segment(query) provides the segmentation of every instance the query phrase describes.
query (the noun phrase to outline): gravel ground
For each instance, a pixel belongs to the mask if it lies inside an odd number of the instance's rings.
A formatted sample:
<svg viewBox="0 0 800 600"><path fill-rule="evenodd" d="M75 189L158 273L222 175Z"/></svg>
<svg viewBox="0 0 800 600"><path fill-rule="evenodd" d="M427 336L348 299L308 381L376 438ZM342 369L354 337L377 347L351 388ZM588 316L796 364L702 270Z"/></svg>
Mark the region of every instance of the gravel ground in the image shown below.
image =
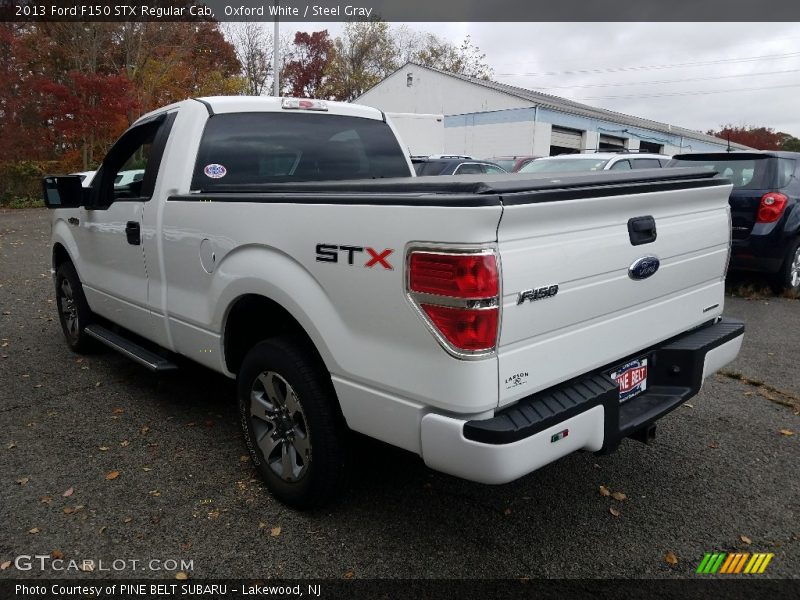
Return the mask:
<svg viewBox="0 0 800 600"><path fill-rule="evenodd" d="M272 500L249 463L238 431L233 388L229 380L195 367L159 379L111 351L80 358L65 346L55 311L49 267L47 212L36 209L0 212L0 564L21 555L50 554L76 560L138 560L138 568L103 574L3 567L0 577L173 577L172 569L142 570L150 559L192 561L191 578L222 577L380 578L565 577L571 578L698 577L694 572L705 551L775 552L766 576L797 577L800 572L800 376L793 362L798 355L798 301L780 298L728 298L726 314L746 320L748 329L740 358L725 373L711 378L698 396L659 423L657 442L649 447L628 439L613 455L574 454L514 483L498 487L477 485L431 471L416 456L359 437L357 471L345 497L327 510L299 514ZM599 494L600 485L627 496L622 502Z"/></svg>

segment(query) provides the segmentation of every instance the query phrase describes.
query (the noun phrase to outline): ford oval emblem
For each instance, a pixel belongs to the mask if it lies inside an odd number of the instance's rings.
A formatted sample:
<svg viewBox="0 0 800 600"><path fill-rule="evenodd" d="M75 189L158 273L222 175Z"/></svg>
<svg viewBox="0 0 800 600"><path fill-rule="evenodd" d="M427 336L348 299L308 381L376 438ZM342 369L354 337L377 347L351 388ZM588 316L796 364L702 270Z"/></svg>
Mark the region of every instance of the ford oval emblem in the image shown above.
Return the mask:
<svg viewBox="0 0 800 600"><path fill-rule="evenodd" d="M642 280L648 278L657 272L660 266L660 260L654 256L646 256L636 260L629 268L628 274L631 279L638 280Z"/></svg>

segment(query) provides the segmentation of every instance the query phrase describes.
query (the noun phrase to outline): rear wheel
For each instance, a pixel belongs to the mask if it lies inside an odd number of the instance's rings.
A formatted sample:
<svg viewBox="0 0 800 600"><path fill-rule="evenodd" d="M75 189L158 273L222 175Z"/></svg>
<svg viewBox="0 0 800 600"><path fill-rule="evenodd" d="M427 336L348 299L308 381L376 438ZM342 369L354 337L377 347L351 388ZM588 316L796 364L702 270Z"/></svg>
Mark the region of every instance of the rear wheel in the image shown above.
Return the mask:
<svg viewBox="0 0 800 600"><path fill-rule="evenodd" d="M776 291L781 292L785 291L796 294L800 292L800 240L796 240L790 247L780 271L776 275L774 285Z"/></svg>
<svg viewBox="0 0 800 600"><path fill-rule="evenodd" d="M242 364L237 383L241 425L250 455L272 494L283 503L301 509L319 506L329 501L340 491L346 474L347 452L347 433L329 376L300 338L280 337L259 343L248 352Z"/></svg>
<svg viewBox="0 0 800 600"><path fill-rule="evenodd" d="M68 344L72 350L78 353L84 353L92 349L95 341L85 333L85 327L92 321L93 315L86 300L81 283L73 264L69 262L64 262L57 268L55 284L56 292L56 302L60 321L64 335Z"/></svg>

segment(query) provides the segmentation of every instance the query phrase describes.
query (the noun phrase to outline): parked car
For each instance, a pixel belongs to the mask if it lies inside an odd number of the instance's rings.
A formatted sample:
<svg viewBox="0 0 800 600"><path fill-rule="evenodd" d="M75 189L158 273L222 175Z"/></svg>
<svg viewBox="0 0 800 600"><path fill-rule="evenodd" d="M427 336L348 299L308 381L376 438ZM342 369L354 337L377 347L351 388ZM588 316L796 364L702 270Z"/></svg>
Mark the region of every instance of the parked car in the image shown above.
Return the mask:
<svg viewBox="0 0 800 600"><path fill-rule="evenodd" d="M81 183L83 187L89 187L97 171L85 171L81 172L72 173L71 175L75 175L80 177Z"/></svg>
<svg viewBox="0 0 800 600"><path fill-rule="evenodd" d="M496 164L505 170L510 173L518 172L521 168L539 157L538 156L522 155L517 156L504 156L487 158L485 160Z"/></svg>
<svg viewBox="0 0 800 600"><path fill-rule="evenodd" d="M748 151L749 152L699 153L676 155L668 166L700 166L716 171L733 182L733 188L729 201L731 209L732 233L731 269L763 272L768 274L776 291L789 290L800 293L800 171L800 152L770 152Z"/></svg>
<svg viewBox="0 0 800 600"><path fill-rule="evenodd" d="M469 158L455 157L433 158L411 158L416 174L420 176L433 175L456 175L479 174L504 174L508 172L495 163Z"/></svg>
<svg viewBox="0 0 800 600"><path fill-rule="evenodd" d="M664 167L670 160L669 156L657 154L643 153L598 152L589 154L568 154L539 158L522 167L518 173L556 173L579 172L593 172L607 170L623 170L657 168Z"/></svg>

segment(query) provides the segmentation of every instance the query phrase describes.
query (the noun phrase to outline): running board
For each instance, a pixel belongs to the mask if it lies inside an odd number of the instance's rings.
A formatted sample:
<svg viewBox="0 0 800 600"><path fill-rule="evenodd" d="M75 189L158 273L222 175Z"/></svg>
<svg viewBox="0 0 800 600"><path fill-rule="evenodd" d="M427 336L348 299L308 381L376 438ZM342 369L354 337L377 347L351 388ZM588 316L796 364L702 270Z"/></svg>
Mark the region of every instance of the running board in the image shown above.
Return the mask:
<svg viewBox="0 0 800 600"><path fill-rule="evenodd" d="M162 372L177 370L177 365L163 357L100 325L92 324L85 327L84 331L88 335L131 359L141 365L154 372Z"/></svg>

